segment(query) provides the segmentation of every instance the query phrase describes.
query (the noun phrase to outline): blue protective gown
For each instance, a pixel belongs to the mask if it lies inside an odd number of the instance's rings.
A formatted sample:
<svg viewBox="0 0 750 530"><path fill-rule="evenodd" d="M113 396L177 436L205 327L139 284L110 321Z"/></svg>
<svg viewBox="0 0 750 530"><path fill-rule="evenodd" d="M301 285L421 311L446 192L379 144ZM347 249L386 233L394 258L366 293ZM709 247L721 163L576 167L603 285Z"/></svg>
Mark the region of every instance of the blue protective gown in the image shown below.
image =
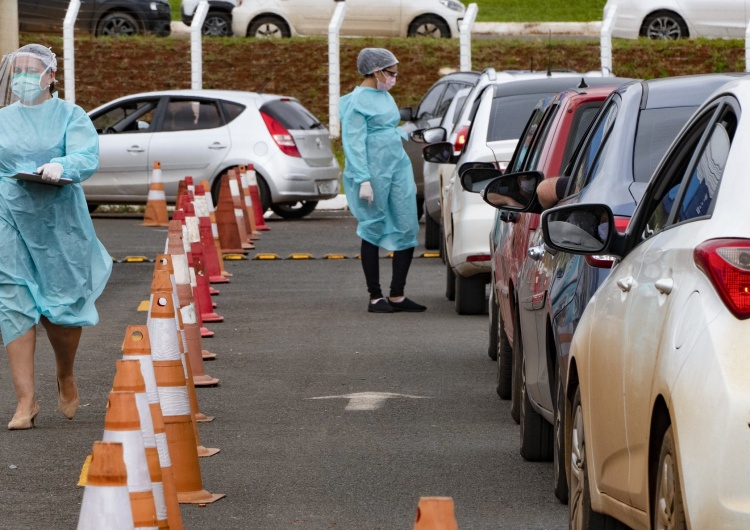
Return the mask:
<svg viewBox="0 0 750 530"><path fill-rule="evenodd" d="M12 342L33 327L43 314L53 323L65 326L95 325L99 320L94 303L103 290L112 269L112 259L96 236L80 183L97 171L99 157L97 133L90 119L80 107L55 97L39 105L27 106L16 103L0 109L0 276L0 331L5 344ZM73 183L60 187L17 180L9 177L21 171L34 173L38 167L51 161L63 165L63 176L72 179Z"/></svg>
<svg viewBox="0 0 750 530"><path fill-rule="evenodd" d="M342 141L346 160L343 175L345 190L349 207L358 221L357 234L363 240L390 251L403 250L417 246L418 222L416 204L416 189L411 162L403 147L402 132L397 127L400 120L399 110L393 98L388 92L361 86L340 99L340 119L342 130ZM372 205L359 198L359 188L361 183L369 180L373 189L374 199Z"/></svg>

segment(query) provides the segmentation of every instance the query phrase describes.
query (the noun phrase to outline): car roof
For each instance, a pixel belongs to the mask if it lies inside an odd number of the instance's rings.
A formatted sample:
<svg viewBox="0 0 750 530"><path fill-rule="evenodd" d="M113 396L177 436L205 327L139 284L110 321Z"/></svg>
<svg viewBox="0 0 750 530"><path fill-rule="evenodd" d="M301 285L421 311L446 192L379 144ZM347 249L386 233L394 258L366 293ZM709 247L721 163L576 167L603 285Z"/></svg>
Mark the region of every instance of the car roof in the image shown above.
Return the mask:
<svg viewBox="0 0 750 530"><path fill-rule="evenodd" d="M744 73L726 73L724 74L703 74L654 79L640 82L644 92L641 103L641 107L646 109L688 106L695 106L701 104L712 92L725 83L749 75ZM630 86L623 86L623 90Z"/></svg>
<svg viewBox="0 0 750 530"><path fill-rule="evenodd" d="M178 89L172 90L156 91L130 94L108 102L98 108L109 105L115 102L138 97L157 97L170 96L193 97L205 97L219 99L223 99L240 102L265 102L273 99L286 98L296 100L296 98L272 94L267 94L254 92L227 90L205 89Z"/></svg>
<svg viewBox="0 0 750 530"><path fill-rule="evenodd" d="M599 86L608 86L613 87L628 81L626 79L606 77L590 77L579 74L571 75L552 77L544 77L533 79L522 79L511 82L505 82L499 83L494 86L494 98L524 94L559 92L571 88L574 83L584 81L586 85L590 87Z"/></svg>
<svg viewBox="0 0 750 530"><path fill-rule="evenodd" d="M446 74L439 79L435 84L446 82L446 80L464 81L470 84L474 84L477 80L480 77L481 73L477 71L460 71L456 72L453 72Z"/></svg>

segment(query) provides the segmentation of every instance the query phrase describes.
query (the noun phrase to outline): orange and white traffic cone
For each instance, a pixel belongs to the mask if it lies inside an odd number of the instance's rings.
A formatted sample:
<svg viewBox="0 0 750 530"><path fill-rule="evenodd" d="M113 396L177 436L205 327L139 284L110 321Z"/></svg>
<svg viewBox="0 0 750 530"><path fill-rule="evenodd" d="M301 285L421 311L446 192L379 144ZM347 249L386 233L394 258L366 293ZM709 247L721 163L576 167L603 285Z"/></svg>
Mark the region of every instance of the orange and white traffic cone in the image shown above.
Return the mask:
<svg viewBox="0 0 750 530"><path fill-rule="evenodd" d="M216 210L216 217L219 236L223 253L245 254L249 253L242 245L230 187L230 178L228 174L221 175L219 198Z"/></svg>
<svg viewBox="0 0 750 530"><path fill-rule="evenodd" d="M79 517L77 530L99 530L105 528L113 530L134 530L134 523L128 488L126 464L124 460L123 443L96 441L93 445Z"/></svg>
<svg viewBox="0 0 750 530"><path fill-rule="evenodd" d="M166 199L162 177L162 172L160 162L156 161L153 165L151 176L149 183L149 188L143 223L144 226L168 226L169 220L167 210Z"/></svg>
<svg viewBox="0 0 750 530"><path fill-rule="evenodd" d="M245 209L245 218L247 222L247 226L248 236L250 240L255 240L260 239L260 233L257 229L254 211L254 206L249 188L247 172L247 166L243 165L239 165L240 185L241 183L240 189L243 200L243 205Z"/></svg>
<svg viewBox="0 0 750 530"><path fill-rule="evenodd" d="M458 530L457 522L454 513L454 500L450 497L422 497L419 501L416 518L414 526L414 530Z"/></svg>
<svg viewBox="0 0 750 530"><path fill-rule="evenodd" d="M198 228L209 281L209 283L230 283L229 279L222 275L220 264L221 260L217 252L213 239L213 234L205 192L202 186L197 186L195 190L194 203L194 209L196 217L198 220Z"/></svg>
<svg viewBox="0 0 750 530"><path fill-rule="evenodd" d="M153 421L144 381L140 369L140 362L136 360L117 360L116 365L116 371L112 390L116 392L130 392L134 394L139 416L141 430L152 487L156 510L157 527L162 530L171 528L168 519L164 484L161 465L157 447ZM176 493L173 501L177 503Z"/></svg>
<svg viewBox="0 0 750 530"><path fill-rule="evenodd" d="M182 201L184 196L187 191L187 186L184 179L178 182L178 188L175 203L175 209L180 209Z"/></svg>
<svg viewBox="0 0 750 530"><path fill-rule="evenodd" d="M242 248L247 250L256 248L250 241L245 218L244 207L240 189L241 184L239 174L239 168L235 167L228 171L229 185L232 198L235 216L237 225Z"/></svg>
<svg viewBox="0 0 750 530"><path fill-rule="evenodd" d="M209 211L209 217L211 222L211 226L213 239L220 265L221 274L226 277L231 277L233 274L225 270L222 256L223 256L216 220L216 214L209 183L205 179L200 183L204 189L205 195L204 195Z"/></svg>
<svg viewBox="0 0 750 530"><path fill-rule="evenodd" d="M143 383L149 406L161 471L168 521L171 530L182 530L183 526L176 489L174 473L172 467L155 376L147 326L141 325L137 326L128 326L122 346L123 359L130 364L137 361L141 376L140 380L134 377L134 386L140 387L140 382Z"/></svg>
<svg viewBox="0 0 750 530"><path fill-rule="evenodd" d="M134 392L119 392L113 391L109 394L107 411L105 415L105 426L102 441L122 443L125 463L127 471L127 479L134 524L134 528L157 528L157 519L155 502L150 474L135 396Z"/></svg>
<svg viewBox="0 0 750 530"><path fill-rule="evenodd" d="M211 494L203 488L196 442L197 431L191 409L183 366L179 356L179 345L174 324L174 309L170 297L166 296L155 297L155 303L151 310L151 322L153 330L149 331L155 378L162 410L169 449L175 475L175 482L179 502L203 504L211 503L222 498L225 494Z"/></svg>
<svg viewBox="0 0 750 530"><path fill-rule="evenodd" d="M264 213L257 180L257 176L253 164L248 164L247 169L248 184L253 204L258 206L254 208L256 224L257 229L263 231L271 230L265 223Z"/></svg>

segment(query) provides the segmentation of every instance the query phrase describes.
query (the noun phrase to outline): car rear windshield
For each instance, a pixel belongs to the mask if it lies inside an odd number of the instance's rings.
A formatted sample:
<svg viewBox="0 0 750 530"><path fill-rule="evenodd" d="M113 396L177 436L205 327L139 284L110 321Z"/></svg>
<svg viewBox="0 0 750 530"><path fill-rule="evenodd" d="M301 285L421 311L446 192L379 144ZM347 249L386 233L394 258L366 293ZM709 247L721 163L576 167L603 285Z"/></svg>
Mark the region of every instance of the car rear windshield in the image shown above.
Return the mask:
<svg viewBox="0 0 750 530"><path fill-rule="evenodd" d="M525 95L509 96L498 98L493 101L487 136L487 142L518 139L522 133L531 113L537 102L550 94L523 94Z"/></svg>
<svg viewBox="0 0 750 530"><path fill-rule="evenodd" d="M635 182L648 182L667 149L684 125L692 115L697 107L679 107L671 108L646 109L641 112L635 138L633 170Z"/></svg>
<svg viewBox="0 0 750 530"><path fill-rule="evenodd" d="M261 107L260 111L267 114L278 122L288 130L306 130L319 129L325 127L310 112L297 101L289 99L279 99L268 102Z"/></svg>

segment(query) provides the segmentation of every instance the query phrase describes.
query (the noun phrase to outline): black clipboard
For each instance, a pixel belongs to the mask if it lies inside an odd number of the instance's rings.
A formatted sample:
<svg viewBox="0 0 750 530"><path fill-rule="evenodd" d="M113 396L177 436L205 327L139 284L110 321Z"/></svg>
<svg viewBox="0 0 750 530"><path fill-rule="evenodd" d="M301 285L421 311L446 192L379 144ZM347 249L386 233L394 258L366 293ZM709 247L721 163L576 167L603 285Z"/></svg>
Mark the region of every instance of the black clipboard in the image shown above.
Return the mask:
<svg viewBox="0 0 750 530"><path fill-rule="evenodd" d="M28 181L33 182L60 187L73 182L72 179L61 177L57 182L53 182L42 179L41 174L35 173L19 172L11 177L20 180Z"/></svg>

